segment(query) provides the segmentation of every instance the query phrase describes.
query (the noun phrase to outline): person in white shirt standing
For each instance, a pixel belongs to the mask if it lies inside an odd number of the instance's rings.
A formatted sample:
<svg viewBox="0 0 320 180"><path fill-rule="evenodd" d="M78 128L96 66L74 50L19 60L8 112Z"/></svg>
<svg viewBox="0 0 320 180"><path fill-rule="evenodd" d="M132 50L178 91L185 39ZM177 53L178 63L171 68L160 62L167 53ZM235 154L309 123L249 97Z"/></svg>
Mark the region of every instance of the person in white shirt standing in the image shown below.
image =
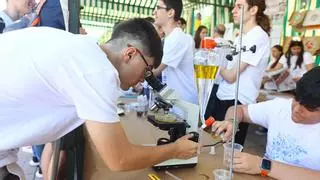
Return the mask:
<svg viewBox="0 0 320 180"><path fill-rule="evenodd" d="M185 31L187 24L186 20L184 18L180 17L178 21L178 25L177 23L178 27L179 27L184 31Z"/></svg>
<svg viewBox="0 0 320 180"><path fill-rule="evenodd" d="M242 40L242 45L249 48L255 45L256 47L256 52L247 51L242 53L240 68L240 76L239 99L238 104L251 104L256 102L261 84L264 71L267 66L270 53L269 33L271 28L269 18L264 13L266 6L265 0L237 0L234 8L232 12L235 23L239 24L241 14L240 7L244 6L243 30L244 32ZM215 105L211 115L218 120L223 120L227 110L230 106L234 105L236 84L236 75L237 69L236 62L238 57L234 56L232 61L228 62L227 68L220 68L220 74L223 79L220 84L214 101ZM246 135L247 134L248 124L242 123L239 126L240 130L236 135L235 142L244 145ZM238 39L234 42L238 45Z"/></svg>
<svg viewBox="0 0 320 180"><path fill-rule="evenodd" d="M166 160L175 158L182 159L188 159L196 155L198 144L189 140L190 136L185 136L170 144L154 147L147 147L134 145L129 142L121 125L117 112L116 104L120 94L120 89L126 90L144 79L144 74L160 64L163 52L160 38L152 24L142 19L131 19L118 24L113 31L111 39L106 43L100 46L90 38L86 36L72 34L65 31L47 27L27 28L0 35L0 168L6 167L11 159L7 156L2 156L1 152L6 152L10 149L30 145L41 144L57 140L73 130L83 124L89 139L93 143L104 162L112 171L123 171L145 168ZM49 179L50 174L44 175L44 179ZM29 53L36 50L38 53Z"/></svg>
<svg viewBox="0 0 320 180"><path fill-rule="evenodd" d="M220 24L215 27L213 31L213 35L214 41L218 44L224 45L228 46L229 44L231 47L231 43L225 39L224 40L224 35L226 30L225 26L222 24ZM220 67L225 68L227 65L228 61L226 57L226 56L230 54L231 50L230 48L226 47L217 47L213 50L219 55L219 63ZM215 84L219 85L222 80L222 77L218 74L215 80ZM217 86L216 90L218 88ZM215 92L216 94L216 91Z"/></svg>
<svg viewBox="0 0 320 180"><path fill-rule="evenodd" d="M266 152L263 158L258 156L245 153L236 153L234 159L234 171L251 174L260 174L264 176L269 176L275 179L302 180L300 179L313 180L320 180L320 155L319 150L320 128L320 67L316 67L304 74L297 84L296 93L294 99L282 99L280 98L256 104L238 106L237 111L238 121L257 124L269 129L268 130ZM213 131L217 130L216 134L225 131L225 139L230 139L232 134L233 124L229 120L233 118L234 107L230 107L225 117L225 121L219 122L213 125Z"/></svg>
<svg viewBox="0 0 320 180"><path fill-rule="evenodd" d="M216 26L213 30L213 35L212 35L216 43L228 44L229 43L228 41L224 39L224 35L226 30L226 27L222 24L220 24Z"/></svg>
<svg viewBox="0 0 320 180"><path fill-rule="evenodd" d="M181 28L177 26L177 22L180 18L183 6L182 0L158 0L156 8L154 12L155 20L155 24L160 25L165 33L164 48L164 54L162 60L162 62L158 68L153 70L153 72L156 76L162 73L162 81L167 84L170 88L175 90L180 95L182 99L191 103L198 104L197 91L196 87L196 83L194 75L193 57L194 47L194 43L191 37L184 33Z"/></svg>

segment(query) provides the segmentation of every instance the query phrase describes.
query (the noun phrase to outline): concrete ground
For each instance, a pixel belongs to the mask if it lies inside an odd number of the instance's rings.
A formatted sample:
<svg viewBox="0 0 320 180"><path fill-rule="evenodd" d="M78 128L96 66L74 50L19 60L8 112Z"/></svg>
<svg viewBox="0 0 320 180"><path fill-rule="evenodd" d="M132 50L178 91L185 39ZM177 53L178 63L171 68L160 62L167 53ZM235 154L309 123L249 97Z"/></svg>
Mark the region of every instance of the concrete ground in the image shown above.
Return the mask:
<svg viewBox="0 0 320 180"><path fill-rule="evenodd" d="M265 152L266 136L267 135L256 135L254 131L258 128L254 125L250 125L244 149L244 151L250 153L258 155L263 156L264 152ZM20 150L19 155L19 164L23 169L26 174L27 178L27 180L32 180L34 179L39 180L42 178L35 178L35 176L36 168L29 165L29 161L31 160L32 156L33 155L29 152L24 152L26 151L24 147L24 150Z"/></svg>

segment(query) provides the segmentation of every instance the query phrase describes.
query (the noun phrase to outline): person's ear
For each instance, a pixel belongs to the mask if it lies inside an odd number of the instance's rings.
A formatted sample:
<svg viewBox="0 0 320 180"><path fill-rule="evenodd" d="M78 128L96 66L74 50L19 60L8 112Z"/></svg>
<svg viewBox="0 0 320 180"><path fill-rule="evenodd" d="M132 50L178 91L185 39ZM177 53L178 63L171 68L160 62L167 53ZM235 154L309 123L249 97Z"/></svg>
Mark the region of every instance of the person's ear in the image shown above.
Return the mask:
<svg viewBox="0 0 320 180"><path fill-rule="evenodd" d="M130 61L135 53L136 53L136 49L133 47L129 47L125 49L124 54L124 60L126 63Z"/></svg>
<svg viewBox="0 0 320 180"><path fill-rule="evenodd" d="M251 15L255 15L256 16L258 12L258 7L256 6L254 6L249 9L251 10L249 10Z"/></svg>
<svg viewBox="0 0 320 180"><path fill-rule="evenodd" d="M171 18L174 19L175 14L175 10L174 9L170 9L169 11L168 9L168 16L171 20Z"/></svg>

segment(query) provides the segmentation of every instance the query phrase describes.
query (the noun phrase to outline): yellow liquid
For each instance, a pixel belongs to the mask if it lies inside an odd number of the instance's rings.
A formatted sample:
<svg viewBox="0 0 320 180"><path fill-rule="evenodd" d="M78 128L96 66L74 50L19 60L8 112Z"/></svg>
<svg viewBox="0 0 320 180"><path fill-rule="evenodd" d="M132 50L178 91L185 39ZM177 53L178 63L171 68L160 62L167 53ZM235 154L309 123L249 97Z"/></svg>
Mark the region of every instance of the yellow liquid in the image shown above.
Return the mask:
<svg viewBox="0 0 320 180"><path fill-rule="evenodd" d="M219 68L219 66L203 65L194 65L195 73L195 77L198 79L211 79L211 80L215 79L216 76Z"/></svg>

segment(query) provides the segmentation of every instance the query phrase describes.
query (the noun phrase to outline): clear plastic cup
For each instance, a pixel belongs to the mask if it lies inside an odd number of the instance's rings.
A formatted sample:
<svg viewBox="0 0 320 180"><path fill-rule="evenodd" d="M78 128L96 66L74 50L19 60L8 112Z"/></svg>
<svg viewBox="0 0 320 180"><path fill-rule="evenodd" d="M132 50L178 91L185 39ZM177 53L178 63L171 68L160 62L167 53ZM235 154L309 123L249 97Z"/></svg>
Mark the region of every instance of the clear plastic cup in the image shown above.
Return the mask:
<svg viewBox="0 0 320 180"><path fill-rule="evenodd" d="M224 167L230 168L228 167L230 167L230 163L232 155L232 143L231 142L223 144L224 150L224 154L223 163ZM243 150L243 146L239 144L235 143L234 144L234 152L241 152Z"/></svg>
<svg viewBox="0 0 320 180"><path fill-rule="evenodd" d="M230 174L228 170L222 169L215 169L213 172L214 180L230 180Z"/></svg>

